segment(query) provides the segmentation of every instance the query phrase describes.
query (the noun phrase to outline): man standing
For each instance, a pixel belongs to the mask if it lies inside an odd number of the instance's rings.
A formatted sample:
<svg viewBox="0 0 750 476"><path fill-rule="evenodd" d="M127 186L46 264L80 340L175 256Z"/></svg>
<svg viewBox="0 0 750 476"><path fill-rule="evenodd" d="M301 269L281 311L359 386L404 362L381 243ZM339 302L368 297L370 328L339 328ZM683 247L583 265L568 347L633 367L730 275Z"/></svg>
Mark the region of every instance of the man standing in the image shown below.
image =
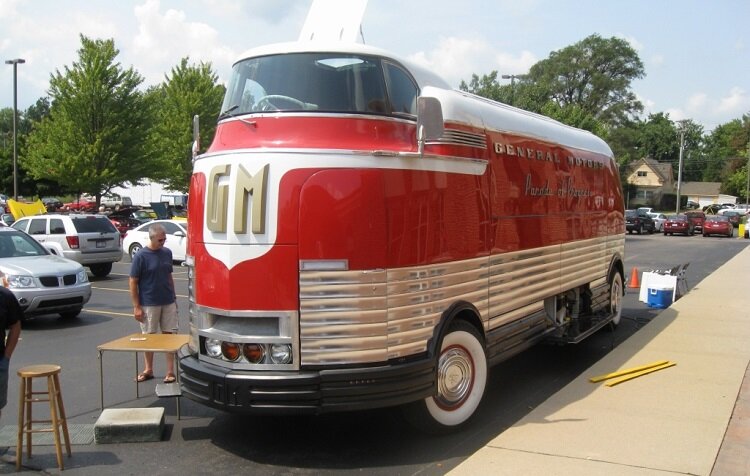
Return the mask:
<svg viewBox="0 0 750 476"><path fill-rule="evenodd" d="M143 334L153 334L160 331L165 334L177 333L178 325L178 316L175 289L172 273L173 269L171 250L163 247L167 237L165 229L161 224L154 224L149 227L149 245L140 250L133 258L129 278L129 287L131 298L134 308L134 317L140 324ZM139 383L153 378L153 352L144 352L145 368L136 378ZM175 382L174 359L174 354L166 353L167 371L163 382L170 383Z"/></svg>
<svg viewBox="0 0 750 476"><path fill-rule="evenodd" d="M7 403L7 396L9 373L9 365L11 357L19 340L21 329L22 311L14 294L6 288L7 282L4 274L0 271L0 413ZM9 330L6 340L6 329Z"/></svg>

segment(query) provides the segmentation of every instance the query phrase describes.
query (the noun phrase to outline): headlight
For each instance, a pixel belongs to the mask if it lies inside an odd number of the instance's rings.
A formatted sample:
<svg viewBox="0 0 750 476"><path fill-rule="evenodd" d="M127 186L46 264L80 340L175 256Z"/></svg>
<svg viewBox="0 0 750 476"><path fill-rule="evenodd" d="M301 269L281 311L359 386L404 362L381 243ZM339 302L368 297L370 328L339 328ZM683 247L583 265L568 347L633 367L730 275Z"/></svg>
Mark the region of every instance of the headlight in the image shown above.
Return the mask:
<svg viewBox="0 0 750 476"><path fill-rule="evenodd" d="M85 269L81 269L77 274L77 279L78 283L84 283L88 282L88 277L87 273Z"/></svg>
<svg viewBox="0 0 750 476"><path fill-rule="evenodd" d="M10 288L31 288L36 287L33 277L29 276L17 275L8 275L7 277L8 283Z"/></svg>
<svg viewBox="0 0 750 476"><path fill-rule="evenodd" d="M292 362L292 350L291 345L287 344L273 344L271 347L271 359L273 363L280 364L288 364Z"/></svg>
<svg viewBox="0 0 750 476"><path fill-rule="evenodd" d="M210 338L205 340L205 345L207 354L211 357L215 358L219 358L221 355L221 341L217 339L212 339Z"/></svg>

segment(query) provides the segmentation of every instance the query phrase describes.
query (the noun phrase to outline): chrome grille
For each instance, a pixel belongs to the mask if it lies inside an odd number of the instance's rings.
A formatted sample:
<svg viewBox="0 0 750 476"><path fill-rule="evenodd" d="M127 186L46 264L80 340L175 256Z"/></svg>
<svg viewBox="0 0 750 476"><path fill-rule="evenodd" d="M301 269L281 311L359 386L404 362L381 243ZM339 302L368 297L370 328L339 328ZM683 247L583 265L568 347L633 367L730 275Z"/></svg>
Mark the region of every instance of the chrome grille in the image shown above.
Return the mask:
<svg viewBox="0 0 750 476"><path fill-rule="evenodd" d="M431 141L428 143L434 143L465 146L473 147L483 149L487 149L487 140L485 135L476 133L452 129L445 129L442 136L435 141Z"/></svg>

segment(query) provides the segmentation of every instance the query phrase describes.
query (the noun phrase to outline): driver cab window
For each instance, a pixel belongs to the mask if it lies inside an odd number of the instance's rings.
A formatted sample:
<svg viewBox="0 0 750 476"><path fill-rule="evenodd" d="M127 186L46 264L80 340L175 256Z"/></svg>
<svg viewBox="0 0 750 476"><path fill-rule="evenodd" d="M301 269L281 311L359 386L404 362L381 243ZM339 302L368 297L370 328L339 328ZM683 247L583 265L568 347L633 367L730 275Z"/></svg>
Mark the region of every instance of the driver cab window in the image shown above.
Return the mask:
<svg viewBox="0 0 750 476"><path fill-rule="evenodd" d="M418 93L417 87L405 71L393 64L387 64L386 69L389 82L389 92L392 109L394 114L401 114L416 115L416 105Z"/></svg>

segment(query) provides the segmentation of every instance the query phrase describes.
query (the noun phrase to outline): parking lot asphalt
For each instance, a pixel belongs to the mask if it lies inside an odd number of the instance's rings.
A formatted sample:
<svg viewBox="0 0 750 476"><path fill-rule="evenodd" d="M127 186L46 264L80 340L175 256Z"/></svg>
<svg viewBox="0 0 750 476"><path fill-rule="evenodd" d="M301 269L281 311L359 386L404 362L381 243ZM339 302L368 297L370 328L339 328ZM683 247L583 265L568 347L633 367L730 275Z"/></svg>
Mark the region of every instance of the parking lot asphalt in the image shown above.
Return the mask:
<svg viewBox="0 0 750 476"><path fill-rule="evenodd" d="M246 418L218 413L183 399L183 420L176 420L174 401L154 398L152 382L142 387L140 399L133 397L133 358L129 356L106 356L105 404L114 407L166 407L168 419L161 443L96 445L91 442L73 445L73 457L66 460L66 474L192 474L248 471L254 474L446 474L449 460L456 458L455 474L573 474L593 474L600 469L612 474L675 474L652 466L656 457L641 458L623 449L608 454L599 438L624 447L635 445L646 452L672 452L672 460L703 461L693 474L745 475L750 453L747 423L749 391L731 390L740 380L735 360L729 368L720 363L742 340L748 348L748 336L736 332L709 360L713 373L701 367L678 346L695 345L696 352L706 357L700 334L704 328L691 326L694 319L720 317L719 324L707 334L711 343L721 342L732 322L748 329L747 321L737 322L748 303L742 284L747 282L748 252L746 248L706 279L697 283L688 295L660 313L625 342L582 374L582 378L623 368L643 359L675 359L677 366L606 390L631 395L611 400L603 387L576 380L556 392L552 391L525 418L510 421L473 448L479 448L474 455L452 452L423 461L440 461L425 468L415 449L415 439L404 433L406 457L394 458L404 466L382 466L394 462L393 455L369 455L367 429L380 426L383 432L374 434L379 441L400 424L383 423L392 412L330 418ZM54 320L40 320L22 333L27 342L13 366L48 360L63 365L63 388L71 421L91 426L99 414L97 377L93 373L96 344L136 331L127 299L113 299L126 292L119 281L126 280L128 265L125 261L108 279L93 281L99 303L86 309L87 316L74 325L64 325ZM24 461L24 472L57 472L53 446L34 446L34 458ZM697 444L693 418L703 421L714 440L698 453L688 453ZM719 405L695 391L690 379L705 380L706 386L718 380L713 389L723 395ZM12 428L16 415L17 386L9 391L10 402L2 414L2 424ZM36 340L42 333L65 342L72 351L61 354L54 344L40 348ZM675 397L676 390L661 380L676 370L686 381L683 388L687 393ZM717 408L715 413L684 414L682 399ZM181 308L186 309L184 269L175 268ZM351 445L329 447L332 439L318 432L341 432ZM651 437L654 427L660 436L687 442L680 449ZM735 241L693 240L699 246L734 245ZM300 445L321 453L311 465ZM15 447L0 447L5 459L14 459ZM0 474L14 474L15 466L0 463ZM425 438L428 446L441 448L445 441ZM356 465L337 467L334 462L343 459ZM725 283L731 298L716 289ZM666 428L659 429L659 417L668 420ZM713 304L711 308L693 303L702 300ZM634 237L636 242L664 237ZM650 353L639 355L639 346L651 349ZM511 409L500 405L497 409L505 413ZM528 437L528 448L518 443ZM728 400L735 406L727 414ZM741 362L746 349L735 357ZM678 237L668 243L683 243ZM591 455L576 455L588 449ZM188 332L184 321L180 332ZM394 450L400 445L383 445ZM655 444L650 447L641 438Z"/></svg>
<svg viewBox="0 0 750 476"><path fill-rule="evenodd" d="M750 476L750 354L750 294L746 291L750 278L750 249L745 248L647 325L510 428L504 431L448 474L453 476L496 475L657 475L678 474L728 476ZM641 366L662 360L673 361L676 365L612 387L589 381L592 377Z"/></svg>

